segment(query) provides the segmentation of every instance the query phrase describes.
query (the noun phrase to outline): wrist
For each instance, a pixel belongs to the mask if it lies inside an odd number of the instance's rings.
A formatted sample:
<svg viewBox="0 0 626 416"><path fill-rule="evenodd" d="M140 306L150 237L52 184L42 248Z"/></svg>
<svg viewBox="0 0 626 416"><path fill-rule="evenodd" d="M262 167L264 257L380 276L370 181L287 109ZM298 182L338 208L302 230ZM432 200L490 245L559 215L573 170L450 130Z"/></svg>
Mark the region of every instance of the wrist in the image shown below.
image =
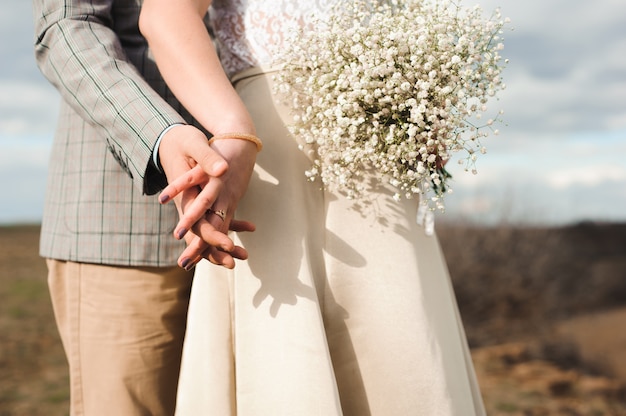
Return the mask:
<svg viewBox="0 0 626 416"><path fill-rule="evenodd" d="M197 148L198 144L206 144L207 138L203 132L194 126L184 124L180 124L171 127L167 132L164 132L160 142L158 155L160 164L163 171L170 180L169 175L174 164L179 163L181 159L187 161L189 158L196 159L197 155L193 154L191 149Z"/></svg>
<svg viewBox="0 0 626 416"><path fill-rule="evenodd" d="M152 155L152 159L153 163L159 172L164 172L160 161L159 154L159 150L161 142L167 133L174 128L178 126L183 126L183 123L176 123L171 125L164 129L158 137L153 149Z"/></svg>
<svg viewBox="0 0 626 416"><path fill-rule="evenodd" d="M252 143L256 146L257 152L261 151L263 147L262 141L256 135L247 133L237 132L232 132L230 133L226 133L215 135L209 140L209 145L219 140L241 140Z"/></svg>
<svg viewBox="0 0 626 416"><path fill-rule="evenodd" d="M256 135L256 129L251 117L246 111L245 113L234 111L227 117L221 119L217 125L207 126L213 136L218 136L233 133Z"/></svg>

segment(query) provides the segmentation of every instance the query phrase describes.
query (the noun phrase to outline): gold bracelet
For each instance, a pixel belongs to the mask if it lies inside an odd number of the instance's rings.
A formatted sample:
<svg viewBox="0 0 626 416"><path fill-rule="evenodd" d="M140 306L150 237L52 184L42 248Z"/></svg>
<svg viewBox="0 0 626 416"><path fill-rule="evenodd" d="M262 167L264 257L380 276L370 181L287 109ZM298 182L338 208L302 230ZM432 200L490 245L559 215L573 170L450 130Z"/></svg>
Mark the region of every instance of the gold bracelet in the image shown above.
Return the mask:
<svg viewBox="0 0 626 416"><path fill-rule="evenodd" d="M209 144L217 140L228 139L238 139L245 140L251 142L255 144L259 153L262 150L263 146L262 142L259 138L254 135L245 133L228 133L224 134L220 134L214 136L209 139Z"/></svg>

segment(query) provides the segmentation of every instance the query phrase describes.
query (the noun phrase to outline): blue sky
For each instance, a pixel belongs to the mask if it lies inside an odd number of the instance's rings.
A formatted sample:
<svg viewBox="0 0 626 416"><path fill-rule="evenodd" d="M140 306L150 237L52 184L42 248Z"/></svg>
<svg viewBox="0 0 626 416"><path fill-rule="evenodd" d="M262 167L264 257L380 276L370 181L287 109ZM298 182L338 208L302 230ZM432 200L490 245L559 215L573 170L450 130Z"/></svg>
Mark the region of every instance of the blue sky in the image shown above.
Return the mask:
<svg viewBox="0 0 626 416"><path fill-rule="evenodd" d="M508 87L491 106L504 109L504 124L499 126L500 135L488 138L484 143L489 151L477 161L478 174L465 173L454 162L449 165L454 174L453 193L447 197L447 212L439 217L447 221L472 221L482 223L512 223L557 225L585 220L600 221L626 221L626 3L622 0L596 0L592 2L580 0L484 0L479 2L487 12L500 5L504 15L510 17L512 30L505 34L505 48L502 54L511 60L503 76ZM26 0L0 0L3 12L0 16L0 53L3 63L0 67L0 185L4 191L0 195L0 223L39 222L42 216L48 155L58 107L58 96L35 66L32 49L32 28L30 2ZM472 6L475 2L465 0L465 5Z"/></svg>

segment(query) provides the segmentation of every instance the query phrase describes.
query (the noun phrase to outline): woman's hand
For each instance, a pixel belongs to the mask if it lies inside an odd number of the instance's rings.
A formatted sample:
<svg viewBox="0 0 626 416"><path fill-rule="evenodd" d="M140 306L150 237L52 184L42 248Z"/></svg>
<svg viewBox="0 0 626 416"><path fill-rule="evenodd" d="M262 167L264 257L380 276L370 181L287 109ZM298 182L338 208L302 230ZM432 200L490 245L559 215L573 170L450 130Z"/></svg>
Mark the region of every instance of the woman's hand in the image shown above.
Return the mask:
<svg viewBox="0 0 626 416"><path fill-rule="evenodd" d="M188 245L179 259L179 264L190 269L201 256L226 267L234 267L234 258L244 258L248 255L243 248L235 246L227 234L228 230L253 231L254 225L247 222L236 222L232 220L237 205L247 187L256 157L256 150L253 144L242 140L222 140L209 147L205 136L202 144L194 137L192 145L182 144L188 150L186 158L180 158L181 153L175 149L182 145L172 138L177 127L168 132L162 139L159 151L160 158L170 184L163 192L161 200L164 203L174 198L179 209L180 221L174 234L179 239L190 233L196 238L186 237ZM144 0L138 25L150 46L161 74L175 96L203 127L214 134L234 132L255 134L254 124L244 104L233 87L224 71L203 19L211 0ZM221 156L224 167L214 165L216 155ZM210 151L200 148L205 145ZM170 156L174 160L166 161Z"/></svg>
<svg viewBox="0 0 626 416"><path fill-rule="evenodd" d="M193 231L189 231L184 236L187 246L181 255L178 260L178 264L187 270L191 270L201 259L205 258L214 264L223 266L229 269L235 268L235 259L245 260L249 257L247 251L242 247L234 245L231 240L230 245L222 246L212 246L207 243L200 237L196 235ZM254 225L246 221L231 220L230 227L230 231L254 231ZM208 224L209 229L204 231L218 233L217 229L221 226L215 223L210 214L206 214L204 219Z"/></svg>
<svg viewBox="0 0 626 416"><path fill-rule="evenodd" d="M228 162L228 169L218 177L209 176L201 165L196 165L172 181L163 191L160 198L161 203L166 203L172 199L180 201L180 220L174 232L175 237L181 239L190 232L195 238L186 238L188 245L179 258L179 263L182 267L191 268L201 258L208 258L211 262L234 268L233 258L247 259L247 252L243 248L234 246L231 239L226 236L227 231L254 231L254 224L247 221L234 220L234 214L239 201L246 191L256 159L257 148L254 144L247 141L235 139L216 140L212 145L212 150Z"/></svg>

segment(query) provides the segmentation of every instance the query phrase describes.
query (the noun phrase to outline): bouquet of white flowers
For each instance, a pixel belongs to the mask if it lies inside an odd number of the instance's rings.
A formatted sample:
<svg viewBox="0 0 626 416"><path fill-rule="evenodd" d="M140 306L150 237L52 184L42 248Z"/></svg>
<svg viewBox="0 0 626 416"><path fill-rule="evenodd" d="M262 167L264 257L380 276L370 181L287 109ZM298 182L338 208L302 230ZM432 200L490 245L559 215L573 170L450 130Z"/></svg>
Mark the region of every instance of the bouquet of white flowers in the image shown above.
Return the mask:
<svg viewBox="0 0 626 416"><path fill-rule="evenodd" d="M297 32L277 58L281 68L275 78L278 93L295 112L291 131L303 140L302 149L312 154L312 167L305 174L313 180L320 177L325 187L356 198L367 192L372 178L384 177L396 188L396 198L421 196L422 211L444 210L443 195L450 190L448 173L443 166L453 152L465 151L466 170L475 171L476 154L486 152L479 140L495 130L492 121L480 122L481 115L487 111L487 101L506 85L500 80L504 62L498 52L503 48L501 34L505 21L497 9L489 19L483 18L481 7L466 9L453 2L429 0L355 0L351 6L342 2L326 20L315 20L314 25Z"/></svg>

